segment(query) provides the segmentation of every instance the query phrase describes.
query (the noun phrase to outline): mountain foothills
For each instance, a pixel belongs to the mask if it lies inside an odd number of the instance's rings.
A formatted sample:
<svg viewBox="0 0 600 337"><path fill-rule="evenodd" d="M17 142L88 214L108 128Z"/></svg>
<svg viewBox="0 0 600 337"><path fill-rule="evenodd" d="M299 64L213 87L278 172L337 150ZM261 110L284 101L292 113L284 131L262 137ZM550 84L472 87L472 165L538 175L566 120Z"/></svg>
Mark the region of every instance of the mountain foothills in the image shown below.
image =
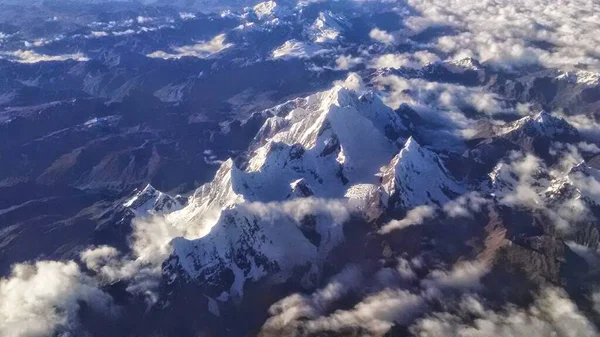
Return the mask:
<svg viewBox="0 0 600 337"><path fill-rule="evenodd" d="M387 336L600 336L600 41L600 5L582 1L297 1L40 1L0 1L0 337L77 336L232 336Z"/></svg>

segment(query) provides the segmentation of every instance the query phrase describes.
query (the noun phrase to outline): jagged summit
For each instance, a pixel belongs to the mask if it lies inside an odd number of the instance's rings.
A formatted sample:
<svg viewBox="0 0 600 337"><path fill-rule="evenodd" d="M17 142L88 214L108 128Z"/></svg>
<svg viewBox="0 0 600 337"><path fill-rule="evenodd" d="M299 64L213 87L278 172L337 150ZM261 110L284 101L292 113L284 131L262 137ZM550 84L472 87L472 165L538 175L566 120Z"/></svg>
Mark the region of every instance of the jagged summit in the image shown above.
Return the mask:
<svg viewBox="0 0 600 337"><path fill-rule="evenodd" d="M261 2L255 5L251 9L256 16L259 20L271 20L286 16L292 13L291 9L275 1L270 0L268 1Z"/></svg>
<svg viewBox="0 0 600 337"><path fill-rule="evenodd" d="M177 197L172 197L165 193L156 190L152 185L148 184L145 188L138 192L131 198L124 203L123 206L133 211L137 215L143 216L147 214L159 214L171 212L180 209L184 206Z"/></svg>
<svg viewBox="0 0 600 337"><path fill-rule="evenodd" d="M578 131L562 118L554 116L544 110L534 115L527 116L501 127L499 131L499 135L507 135L517 133L523 133L529 136L543 136L547 137L564 136L569 136L574 137L578 136Z"/></svg>
<svg viewBox="0 0 600 337"><path fill-rule="evenodd" d="M256 280L267 274L276 273L286 276L293 267L310 261L314 265L309 274L318 273L318 262L344 238L339 220L332 221L331 215L321 208L332 201L340 209L351 194L354 204L361 204L357 197L377 199L380 169L396 156L395 169L408 174L408 179L400 183L403 188L417 182L411 171L419 170L426 171L428 166L439 164L437 156L420 147L411 137L406 143L404 135L407 131L398 115L383 103L376 93L368 92L360 96L354 89L361 80L352 74L348 80L322 92L283 104L290 109L278 109L280 114L267 119L255 140L255 144L242 162L228 160L222 164L212 182L201 187L191 196L185 208L165 215L165 220L179 228L196 228L195 233L204 233L196 238L177 239L173 243L174 252L168 266L168 272L206 285L221 284L219 291L240 295L245 280ZM291 219L287 215L278 213L280 205L267 212L269 206L257 213L254 201L266 206L272 203L297 203L299 209L314 208L307 218ZM405 205L432 202L422 199L412 201L404 200ZM353 186L371 186L368 193L355 193L361 189ZM231 284L223 279L234 279Z"/></svg>
<svg viewBox="0 0 600 337"><path fill-rule="evenodd" d="M414 138L410 137L402 149L382 171L382 184L389 198L388 207L408 209L421 205L439 205L463 193L465 189L454 179L441 160L435 153L421 146Z"/></svg>
<svg viewBox="0 0 600 337"><path fill-rule="evenodd" d="M319 13L319 15L307 30L310 39L317 43L328 43L335 42L342 34L345 28L349 26L348 22L342 18L335 15L330 11L324 11Z"/></svg>

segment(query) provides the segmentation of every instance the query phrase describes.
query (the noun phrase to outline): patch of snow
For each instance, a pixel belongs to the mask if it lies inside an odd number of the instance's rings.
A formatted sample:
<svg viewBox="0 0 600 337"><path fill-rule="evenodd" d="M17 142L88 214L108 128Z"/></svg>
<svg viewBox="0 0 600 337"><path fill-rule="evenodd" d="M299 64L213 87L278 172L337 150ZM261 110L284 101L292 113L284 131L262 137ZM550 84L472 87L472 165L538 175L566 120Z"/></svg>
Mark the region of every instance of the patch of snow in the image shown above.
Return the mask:
<svg viewBox="0 0 600 337"><path fill-rule="evenodd" d="M283 44L272 51L272 57L275 59L305 58L311 58L320 55L325 54L330 52L330 50L321 47L317 45L303 42L296 40L288 40Z"/></svg>
<svg viewBox="0 0 600 337"><path fill-rule="evenodd" d="M587 71L580 70L575 72L564 72L556 78L560 80L565 80L571 83L582 84L588 86L594 86L600 84L600 73L598 73Z"/></svg>
<svg viewBox="0 0 600 337"><path fill-rule="evenodd" d="M307 30L308 33L313 41L317 43L335 42L342 33L344 28L340 22L344 22L341 18L335 17L329 10L324 12L320 12L318 17L313 23Z"/></svg>

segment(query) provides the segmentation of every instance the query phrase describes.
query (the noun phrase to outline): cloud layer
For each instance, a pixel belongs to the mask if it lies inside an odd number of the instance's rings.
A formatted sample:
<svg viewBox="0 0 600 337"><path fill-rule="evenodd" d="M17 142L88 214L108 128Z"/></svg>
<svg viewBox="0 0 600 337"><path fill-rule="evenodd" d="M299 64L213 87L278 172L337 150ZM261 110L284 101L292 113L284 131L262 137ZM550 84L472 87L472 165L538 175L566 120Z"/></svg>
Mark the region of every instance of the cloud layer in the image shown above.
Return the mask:
<svg viewBox="0 0 600 337"><path fill-rule="evenodd" d="M600 43L600 36L596 32L600 31L600 3L585 0L567 1L542 0L504 1L485 0L481 1L457 0L409 0L408 4L420 14L406 18L405 23L413 33L419 33L430 27L452 27L458 34L443 36L434 41L435 47L455 59L470 57L504 66L516 66L532 64L540 64L552 67L571 68L577 65L587 65L596 70L600 69L600 54L597 48Z"/></svg>
<svg viewBox="0 0 600 337"><path fill-rule="evenodd" d="M112 298L98 288L98 284L91 278L83 274L75 262L65 262L41 261L31 264L18 264L13 267L12 273L8 278L0 279L0 335L8 337L41 337L75 331L79 328L78 317L80 303L84 302L92 308L100 312L110 315L114 314L116 309L113 305Z"/></svg>

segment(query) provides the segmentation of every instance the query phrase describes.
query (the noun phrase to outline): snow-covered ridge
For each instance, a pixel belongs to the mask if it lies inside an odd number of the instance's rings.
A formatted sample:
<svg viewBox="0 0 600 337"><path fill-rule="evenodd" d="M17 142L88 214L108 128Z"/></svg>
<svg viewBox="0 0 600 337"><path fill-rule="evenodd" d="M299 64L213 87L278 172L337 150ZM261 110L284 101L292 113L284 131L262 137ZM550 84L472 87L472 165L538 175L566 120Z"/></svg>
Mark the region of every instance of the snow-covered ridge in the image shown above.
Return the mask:
<svg viewBox="0 0 600 337"><path fill-rule="evenodd" d="M552 182L549 187L545 191L545 196L552 200L568 197L572 199L582 199L590 203L600 207L600 170L589 166L585 162L581 162L570 169L568 173Z"/></svg>
<svg viewBox="0 0 600 337"><path fill-rule="evenodd" d="M497 133L499 135L507 135L519 131L524 131L533 136L542 134L551 137L559 135L577 135L577 130L566 121L560 117L552 116L549 112L542 111L534 115L527 116L504 126L500 127Z"/></svg>
<svg viewBox="0 0 600 337"><path fill-rule="evenodd" d="M158 215L175 211L183 208L183 204L176 198L172 197L165 193L159 191L149 184L145 188L138 192L124 203L123 206L133 211L136 216L140 216L142 217L150 215Z"/></svg>
<svg viewBox="0 0 600 337"><path fill-rule="evenodd" d="M252 7L252 11L256 16L260 20L273 19L277 19L291 14L291 10L281 5L274 1L270 0L259 3Z"/></svg>
<svg viewBox="0 0 600 337"><path fill-rule="evenodd" d="M330 51L316 44L308 43L293 39L287 41L283 44L272 51L272 57L275 59L305 58L310 58L327 53Z"/></svg>
<svg viewBox="0 0 600 337"><path fill-rule="evenodd" d="M561 72L561 74L556 78L560 80L565 80L569 82L569 83L573 83L580 84L588 86L594 86L600 84L600 73L598 73L587 71L580 70L573 72Z"/></svg>
<svg viewBox="0 0 600 337"><path fill-rule="evenodd" d="M464 187L459 184L452 176L444 165L441 159L433 152L421 146L412 136L407 141L403 148L382 171L382 181L383 188L387 195L389 206L393 208L400 207L404 209L410 209L420 205L440 205L466 192Z"/></svg>
<svg viewBox="0 0 600 337"><path fill-rule="evenodd" d="M331 11L326 11L324 12L320 12L318 17L306 30L311 40L317 43L335 42L342 34L345 28L349 26L350 24L346 22L343 18L335 16Z"/></svg>
<svg viewBox="0 0 600 337"><path fill-rule="evenodd" d="M478 71L482 70L481 64L476 60L472 58L466 58L458 60L445 62L444 63L446 68L454 72L461 73L468 70L473 71Z"/></svg>
<svg viewBox="0 0 600 337"><path fill-rule="evenodd" d="M422 147L413 139L397 113L385 105L375 93L369 92L359 95L354 90L357 78L353 75L328 90L288 102L269 110L274 115L265 122L248 154L241 159L224 161L212 182L197 189L184 208L163 214L163 220L186 235L172 241L173 254L165 266L170 281L198 282L225 296L241 296L245 282L269 275L285 281L295 267L302 265L308 269L302 282L318 279L321 265L331 250L343 241L343 223L353 214L372 220L380 215L388 199L397 201L392 207L411 207L415 205L443 203L464 190L453 180L436 154Z"/></svg>

